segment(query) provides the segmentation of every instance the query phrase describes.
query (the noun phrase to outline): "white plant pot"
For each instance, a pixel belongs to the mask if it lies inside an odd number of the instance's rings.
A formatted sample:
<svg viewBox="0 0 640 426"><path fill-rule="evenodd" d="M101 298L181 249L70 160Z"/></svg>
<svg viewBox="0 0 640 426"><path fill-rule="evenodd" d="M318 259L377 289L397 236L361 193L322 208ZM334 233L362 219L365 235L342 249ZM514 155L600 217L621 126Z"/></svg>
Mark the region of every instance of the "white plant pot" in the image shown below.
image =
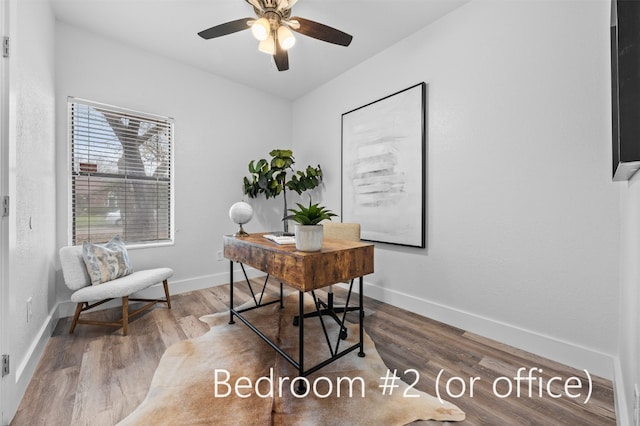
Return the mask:
<svg viewBox="0 0 640 426"><path fill-rule="evenodd" d="M295 224L295 231L296 249L300 251L312 252L321 250L323 237L323 225L305 225Z"/></svg>

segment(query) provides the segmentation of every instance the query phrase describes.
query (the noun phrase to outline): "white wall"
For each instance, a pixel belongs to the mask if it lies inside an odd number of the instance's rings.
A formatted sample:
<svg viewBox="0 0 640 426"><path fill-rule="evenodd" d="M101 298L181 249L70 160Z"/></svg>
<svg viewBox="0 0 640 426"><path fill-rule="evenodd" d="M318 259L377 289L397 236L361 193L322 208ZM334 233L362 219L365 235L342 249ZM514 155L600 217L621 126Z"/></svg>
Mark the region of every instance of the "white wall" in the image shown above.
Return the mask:
<svg viewBox="0 0 640 426"><path fill-rule="evenodd" d="M514 1L473 1L293 103L293 147L300 155L320 161L327 175L325 201L330 208L340 210L340 114L422 81L428 83L428 154L427 249L418 249L376 244L376 273L367 278L369 294L429 316L607 377L612 377L611 355L617 353L618 267L618 191L610 176L609 1Z"/></svg>
<svg viewBox="0 0 640 426"><path fill-rule="evenodd" d="M55 320L53 317L56 299L54 262L56 254L55 239L55 147L54 80L54 20L47 0L34 0L26 2L10 1L10 17L11 53L9 69L10 87L8 182L11 207L9 219L9 301L4 324L8 346L3 350L11 355L11 376L3 379L7 385L4 411L5 419L10 418L15 411ZM32 317L27 321L27 298L32 298Z"/></svg>
<svg viewBox="0 0 640 426"><path fill-rule="evenodd" d="M68 245L68 151L66 113L67 96L73 96L141 111L173 117L175 121L175 246L133 250L129 253L136 269L160 265L174 268L175 274L170 284L172 293L228 282L228 261L216 261L216 252L222 248L222 235L235 232L236 228L227 217L230 204L242 199L242 177L248 174L247 165L250 160L266 155L272 146L289 146L291 107L290 102L125 45L119 44L59 22L56 27L56 84L57 132L58 246ZM246 226L248 230L264 229L270 223L263 223L257 218ZM67 301L70 292L60 283L59 298Z"/></svg>

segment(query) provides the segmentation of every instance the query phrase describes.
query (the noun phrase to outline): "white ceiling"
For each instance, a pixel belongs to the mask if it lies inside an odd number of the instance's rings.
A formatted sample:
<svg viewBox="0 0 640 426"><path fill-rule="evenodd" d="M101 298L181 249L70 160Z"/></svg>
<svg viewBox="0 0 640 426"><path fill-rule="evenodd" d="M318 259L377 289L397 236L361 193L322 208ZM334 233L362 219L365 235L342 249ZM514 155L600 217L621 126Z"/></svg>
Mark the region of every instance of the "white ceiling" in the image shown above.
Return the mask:
<svg viewBox="0 0 640 426"><path fill-rule="evenodd" d="M353 35L353 41L349 47L343 47L295 34L297 43L289 52L290 70L278 72L271 57L257 50L257 42L248 30L205 41L196 34L200 31L231 20L254 16L253 8L243 0L50 0L56 19L113 39L184 63L243 84L270 92L288 99L296 99L436 20L470 0L300 0L292 9L292 14L328 25Z"/></svg>

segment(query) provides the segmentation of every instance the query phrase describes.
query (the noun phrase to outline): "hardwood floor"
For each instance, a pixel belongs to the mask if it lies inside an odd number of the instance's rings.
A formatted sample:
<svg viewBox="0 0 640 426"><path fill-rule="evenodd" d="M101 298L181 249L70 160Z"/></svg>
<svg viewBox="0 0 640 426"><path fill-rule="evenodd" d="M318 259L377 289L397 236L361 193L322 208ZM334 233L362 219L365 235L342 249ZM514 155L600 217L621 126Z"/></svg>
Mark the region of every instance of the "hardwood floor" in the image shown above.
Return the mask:
<svg viewBox="0 0 640 426"><path fill-rule="evenodd" d="M574 379L565 390L565 381L573 375L587 382L586 373L537 356L365 297L365 328L376 344L379 353L391 371L395 370L410 383L420 376L415 388L435 395L436 381L440 374L439 390L444 398L459 406L467 415L464 425L616 425L612 385L610 381L594 377L590 399L585 405L588 387L574 388ZM82 325L77 327L73 335L68 334L69 318L60 320L40 362L11 425L113 425L135 409L145 397L156 367L166 348L177 341L199 336L209 329L197 319L202 315L228 310L228 285L172 296L172 310L159 305L131 321L128 336L120 336L121 330ZM245 285L236 285L234 296L239 303L250 298ZM113 319L120 313L118 308L91 314L102 320ZM518 368L525 379L532 370L533 382L530 390L527 380L520 379L521 387L515 385ZM419 425L437 425L449 423L423 421ZM276 286L270 285L268 291L275 294ZM476 378L471 389L470 378ZM568 394L581 396L572 399Z"/></svg>

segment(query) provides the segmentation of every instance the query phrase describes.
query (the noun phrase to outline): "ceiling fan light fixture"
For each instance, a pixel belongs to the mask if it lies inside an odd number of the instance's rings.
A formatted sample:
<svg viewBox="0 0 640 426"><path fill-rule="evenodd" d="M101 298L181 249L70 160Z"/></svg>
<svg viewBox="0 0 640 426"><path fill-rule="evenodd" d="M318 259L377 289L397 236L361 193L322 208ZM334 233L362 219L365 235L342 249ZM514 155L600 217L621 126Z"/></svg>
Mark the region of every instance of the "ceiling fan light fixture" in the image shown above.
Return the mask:
<svg viewBox="0 0 640 426"><path fill-rule="evenodd" d="M271 27L269 22L266 18L262 17L253 23L251 27L252 33L257 40L262 41L266 40L270 35L271 31Z"/></svg>
<svg viewBox="0 0 640 426"><path fill-rule="evenodd" d="M275 47L275 42L274 38L270 33L267 38L264 40L260 41L258 49L262 52L270 55L274 55L276 50Z"/></svg>
<svg viewBox="0 0 640 426"><path fill-rule="evenodd" d="M293 34L289 28L283 25L278 28L277 33L278 41L283 50L287 50L295 45L296 40Z"/></svg>
<svg viewBox="0 0 640 426"><path fill-rule="evenodd" d="M353 38L351 35L327 25L297 16L292 16L291 8L298 0L244 0L253 7L256 18L242 18L216 25L197 33L197 35L206 40L212 39L252 28L253 36L259 41L258 50L272 56L278 71L285 71L289 69L288 50L296 44L296 39L291 31L322 41L341 46L349 46Z"/></svg>

